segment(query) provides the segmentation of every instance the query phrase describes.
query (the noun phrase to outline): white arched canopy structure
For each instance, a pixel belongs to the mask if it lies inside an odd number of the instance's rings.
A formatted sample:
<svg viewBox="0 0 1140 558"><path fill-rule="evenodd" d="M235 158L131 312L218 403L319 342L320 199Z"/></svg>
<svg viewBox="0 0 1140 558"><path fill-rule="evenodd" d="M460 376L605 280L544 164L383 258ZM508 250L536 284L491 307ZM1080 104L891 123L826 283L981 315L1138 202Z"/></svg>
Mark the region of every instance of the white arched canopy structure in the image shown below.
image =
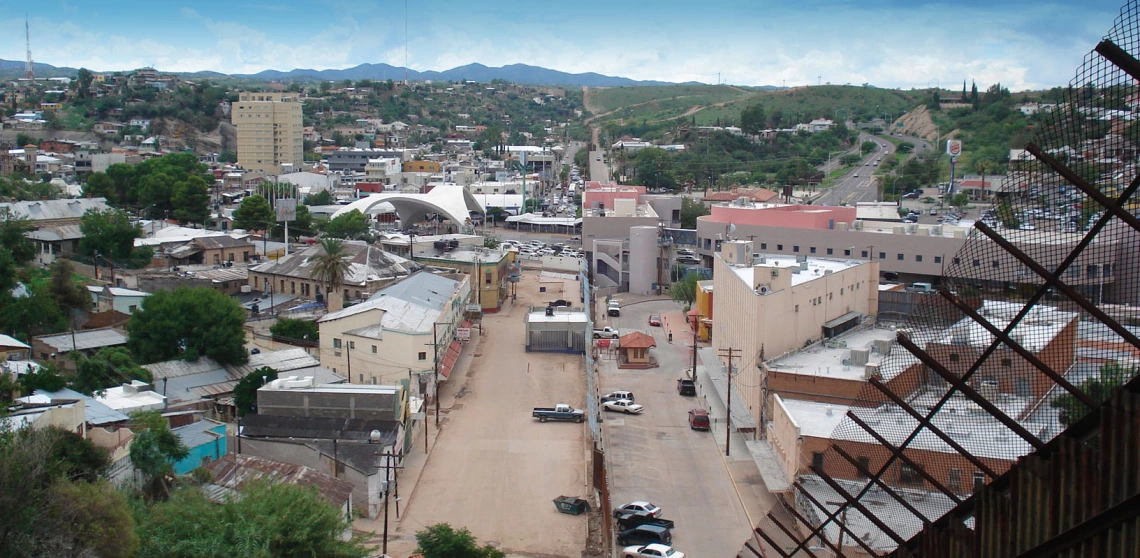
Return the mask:
<svg viewBox="0 0 1140 558"><path fill-rule="evenodd" d="M469 219L471 210L485 214L485 210L464 186L450 185L436 185L429 193L403 193L397 192L373 194L345 206L332 214L331 219L355 209L366 214L376 206L383 203L390 203L394 208L401 223L409 224L420 222L429 214L438 214L462 226Z"/></svg>

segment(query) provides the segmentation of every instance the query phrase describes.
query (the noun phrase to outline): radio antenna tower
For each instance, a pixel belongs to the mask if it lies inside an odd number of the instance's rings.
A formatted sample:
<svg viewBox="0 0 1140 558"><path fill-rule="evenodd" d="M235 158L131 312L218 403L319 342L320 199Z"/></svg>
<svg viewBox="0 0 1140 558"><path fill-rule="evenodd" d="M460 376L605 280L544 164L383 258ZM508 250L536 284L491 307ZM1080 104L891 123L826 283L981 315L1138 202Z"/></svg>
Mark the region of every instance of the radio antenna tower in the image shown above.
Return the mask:
<svg viewBox="0 0 1140 558"><path fill-rule="evenodd" d="M26 13L25 29L26 33L26 52L25 75L24 77L29 80L34 80L34 71L32 55L30 44L30 30L28 16Z"/></svg>

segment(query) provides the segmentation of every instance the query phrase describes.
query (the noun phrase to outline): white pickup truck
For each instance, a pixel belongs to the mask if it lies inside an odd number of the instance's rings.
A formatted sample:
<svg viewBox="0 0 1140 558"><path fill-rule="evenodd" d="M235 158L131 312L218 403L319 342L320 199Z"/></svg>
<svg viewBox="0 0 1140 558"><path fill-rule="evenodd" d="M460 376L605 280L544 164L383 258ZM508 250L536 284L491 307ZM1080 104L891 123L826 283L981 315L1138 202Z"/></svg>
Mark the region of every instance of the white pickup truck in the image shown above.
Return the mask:
<svg viewBox="0 0 1140 558"><path fill-rule="evenodd" d="M593 339L616 339L620 337L619 332L615 329L609 326L602 328L593 330Z"/></svg>

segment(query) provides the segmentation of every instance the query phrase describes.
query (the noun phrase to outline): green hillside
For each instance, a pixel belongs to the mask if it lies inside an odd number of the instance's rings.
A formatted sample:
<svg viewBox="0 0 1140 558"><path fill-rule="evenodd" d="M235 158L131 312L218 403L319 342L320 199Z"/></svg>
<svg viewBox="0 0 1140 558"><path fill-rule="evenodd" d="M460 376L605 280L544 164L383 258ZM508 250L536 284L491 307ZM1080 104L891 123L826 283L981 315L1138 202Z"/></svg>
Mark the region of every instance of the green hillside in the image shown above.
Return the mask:
<svg viewBox="0 0 1140 558"><path fill-rule="evenodd" d="M737 123L742 110L758 103L763 105L767 114L778 113L783 116L782 122L789 125L818 118L850 117L862 122L881 117L892 119L911 109L921 101L910 92L857 86L832 86L803 87L779 90L755 90L730 86L682 85L677 86L614 88L591 91L590 105L597 111L599 121L616 120L637 121L645 127L668 126L683 118L704 125Z"/></svg>

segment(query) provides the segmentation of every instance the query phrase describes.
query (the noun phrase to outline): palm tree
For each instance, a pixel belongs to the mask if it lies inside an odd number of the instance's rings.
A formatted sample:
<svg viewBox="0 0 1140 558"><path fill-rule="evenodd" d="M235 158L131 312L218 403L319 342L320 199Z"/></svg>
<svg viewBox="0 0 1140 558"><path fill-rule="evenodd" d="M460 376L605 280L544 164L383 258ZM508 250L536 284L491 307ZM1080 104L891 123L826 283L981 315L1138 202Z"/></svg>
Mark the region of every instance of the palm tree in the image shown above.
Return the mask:
<svg viewBox="0 0 1140 558"><path fill-rule="evenodd" d="M335 290L342 286L344 278L350 266L343 241L339 239L329 238L323 238L321 242L322 253L308 257L307 262L312 264L312 276L326 285L326 296L330 299Z"/></svg>

